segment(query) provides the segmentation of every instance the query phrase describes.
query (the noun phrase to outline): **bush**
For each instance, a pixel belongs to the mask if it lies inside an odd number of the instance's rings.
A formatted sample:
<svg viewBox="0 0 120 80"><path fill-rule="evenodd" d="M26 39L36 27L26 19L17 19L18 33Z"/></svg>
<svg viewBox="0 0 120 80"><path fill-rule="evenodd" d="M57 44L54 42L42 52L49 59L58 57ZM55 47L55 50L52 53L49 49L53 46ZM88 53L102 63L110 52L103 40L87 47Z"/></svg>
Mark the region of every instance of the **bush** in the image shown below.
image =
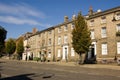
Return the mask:
<svg viewBox="0 0 120 80"><path fill-rule="evenodd" d="M39 61L41 59L38 57L34 57L33 60L35 61Z"/></svg>

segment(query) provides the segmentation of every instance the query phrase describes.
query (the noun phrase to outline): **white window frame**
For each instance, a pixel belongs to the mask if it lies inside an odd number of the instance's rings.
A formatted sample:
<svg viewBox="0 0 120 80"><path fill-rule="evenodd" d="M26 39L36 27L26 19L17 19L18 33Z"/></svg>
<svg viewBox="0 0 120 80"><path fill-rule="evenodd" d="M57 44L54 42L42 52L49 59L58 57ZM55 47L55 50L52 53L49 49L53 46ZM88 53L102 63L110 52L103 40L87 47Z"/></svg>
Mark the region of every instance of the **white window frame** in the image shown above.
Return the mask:
<svg viewBox="0 0 120 80"><path fill-rule="evenodd" d="M117 24L116 27L117 31L120 31L120 24Z"/></svg>
<svg viewBox="0 0 120 80"><path fill-rule="evenodd" d="M102 55L107 55L108 54L107 47L107 43L103 43L101 46L102 50L101 48L102 52Z"/></svg>
<svg viewBox="0 0 120 80"><path fill-rule="evenodd" d="M61 33L62 30L61 27L58 27L58 33Z"/></svg>
<svg viewBox="0 0 120 80"><path fill-rule="evenodd" d="M120 54L120 42L117 42L117 54Z"/></svg>
<svg viewBox="0 0 120 80"><path fill-rule="evenodd" d="M101 30L101 37L103 38L107 37L107 32L106 27L102 27Z"/></svg>
<svg viewBox="0 0 120 80"><path fill-rule="evenodd" d="M75 53L74 48L71 48L71 56L75 56Z"/></svg>
<svg viewBox="0 0 120 80"><path fill-rule="evenodd" d="M64 31L68 31L68 25L64 25Z"/></svg>
<svg viewBox="0 0 120 80"><path fill-rule="evenodd" d="M68 43L68 36L66 34L64 37L64 43Z"/></svg>
<svg viewBox="0 0 120 80"><path fill-rule="evenodd" d="M91 39L95 39L95 35L94 30L89 31L91 32L91 36L90 34Z"/></svg>
<svg viewBox="0 0 120 80"><path fill-rule="evenodd" d="M94 26L94 20L91 20L90 22L90 26Z"/></svg>
<svg viewBox="0 0 120 80"><path fill-rule="evenodd" d="M52 40L53 39L49 38L48 43L48 45L51 45L52 44Z"/></svg>
<svg viewBox="0 0 120 80"><path fill-rule="evenodd" d="M61 57L61 49L58 49L58 52L57 57Z"/></svg>
<svg viewBox="0 0 120 80"><path fill-rule="evenodd" d="M101 24L102 24L106 23L106 18L107 17L103 16L101 18Z"/></svg>
<svg viewBox="0 0 120 80"><path fill-rule="evenodd" d="M62 44L61 43L61 36L59 36L58 39L58 45Z"/></svg>

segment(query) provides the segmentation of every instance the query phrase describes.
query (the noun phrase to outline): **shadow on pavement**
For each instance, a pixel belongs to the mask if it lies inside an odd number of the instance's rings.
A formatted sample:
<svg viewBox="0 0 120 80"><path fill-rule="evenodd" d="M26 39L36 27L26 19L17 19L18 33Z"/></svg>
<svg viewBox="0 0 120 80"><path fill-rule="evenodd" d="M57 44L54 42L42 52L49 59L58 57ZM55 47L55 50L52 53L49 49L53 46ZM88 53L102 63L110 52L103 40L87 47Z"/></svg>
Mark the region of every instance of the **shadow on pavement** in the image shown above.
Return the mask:
<svg viewBox="0 0 120 80"><path fill-rule="evenodd" d="M2 78L0 80L34 80L29 77L30 76L34 76L36 74L32 73L29 73L31 74L25 74L14 76L10 77Z"/></svg>

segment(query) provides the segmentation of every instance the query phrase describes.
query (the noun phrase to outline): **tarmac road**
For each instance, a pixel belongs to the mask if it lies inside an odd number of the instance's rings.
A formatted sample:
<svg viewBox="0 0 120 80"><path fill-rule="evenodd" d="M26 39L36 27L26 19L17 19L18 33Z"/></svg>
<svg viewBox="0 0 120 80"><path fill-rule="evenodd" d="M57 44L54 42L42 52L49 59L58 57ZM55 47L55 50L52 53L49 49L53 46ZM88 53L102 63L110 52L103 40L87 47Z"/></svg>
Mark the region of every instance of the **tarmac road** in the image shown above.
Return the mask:
<svg viewBox="0 0 120 80"><path fill-rule="evenodd" d="M0 60L0 71L2 76L0 80L120 80L120 70L109 69L103 68L90 68L78 66L64 66L53 64L49 64L38 62L39 63L35 62L31 62L19 61L12 61L4 60Z"/></svg>

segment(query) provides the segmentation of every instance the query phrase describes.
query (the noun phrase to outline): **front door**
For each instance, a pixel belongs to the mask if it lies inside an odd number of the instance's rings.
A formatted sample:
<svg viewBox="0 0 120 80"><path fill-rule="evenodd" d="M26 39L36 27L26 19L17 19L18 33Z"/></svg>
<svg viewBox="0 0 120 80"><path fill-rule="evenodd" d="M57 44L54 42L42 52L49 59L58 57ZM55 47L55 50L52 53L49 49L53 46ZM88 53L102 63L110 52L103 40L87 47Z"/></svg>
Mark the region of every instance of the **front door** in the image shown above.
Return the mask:
<svg viewBox="0 0 120 80"><path fill-rule="evenodd" d="M96 42L92 42L92 46L89 48L89 52L87 54L85 61L87 63L95 63L96 61Z"/></svg>
<svg viewBox="0 0 120 80"><path fill-rule="evenodd" d="M68 59L68 46L63 46L63 55L62 59L67 61Z"/></svg>

